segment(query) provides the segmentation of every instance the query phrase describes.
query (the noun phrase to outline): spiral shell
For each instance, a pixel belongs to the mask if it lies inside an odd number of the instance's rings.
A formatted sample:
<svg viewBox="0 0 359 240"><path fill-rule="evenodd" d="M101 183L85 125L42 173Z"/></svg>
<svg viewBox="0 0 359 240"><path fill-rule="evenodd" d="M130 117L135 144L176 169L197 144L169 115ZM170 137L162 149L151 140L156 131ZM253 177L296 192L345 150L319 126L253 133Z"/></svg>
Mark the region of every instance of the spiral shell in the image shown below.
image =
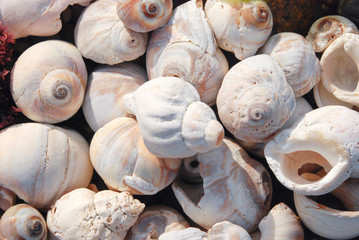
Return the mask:
<svg viewBox="0 0 359 240"><path fill-rule="evenodd" d="M126 28L124 24L118 17L116 9L117 0L103 0L99 1L96 1L87 6L82 13L76 24L74 36L76 45L83 56L98 63L113 65L121 62L134 60L144 54L146 50L148 37L147 33L138 33Z"/></svg>

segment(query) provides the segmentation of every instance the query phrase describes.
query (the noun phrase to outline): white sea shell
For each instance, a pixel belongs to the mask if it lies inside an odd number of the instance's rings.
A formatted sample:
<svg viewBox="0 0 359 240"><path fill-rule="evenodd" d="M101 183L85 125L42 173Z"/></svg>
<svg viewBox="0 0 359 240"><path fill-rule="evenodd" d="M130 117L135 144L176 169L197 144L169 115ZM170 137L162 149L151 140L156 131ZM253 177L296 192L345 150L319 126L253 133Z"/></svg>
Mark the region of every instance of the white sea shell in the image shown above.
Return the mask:
<svg viewBox="0 0 359 240"><path fill-rule="evenodd" d="M101 127L112 120L118 117L130 117L131 115L123 108L122 98L125 94L133 92L136 89L148 79L145 70L138 64L129 62L125 62L120 64L112 66L108 66L104 65L96 67L93 72L89 76L88 83L82 107L85 118L91 129L95 132Z"/></svg>
<svg viewBox="0 0 359 240"><path fill-rule="evenodd" d="M213 29L220 48L234 53L237 59L242 60L250 56L253 56L257 51L266 41L270 35L272 30L273 24L272 14L267 4L263 1L236 1L214 0L207 0L205 6L205 11L209 22Z"/></svg>
<svg viewBox="0 0 359 240"><path fill-rule="evenodd" d="M4 187L0 186L0 208L4 211L5 211L16 204L17 197L15 193L12 191Z"/></svg>
<svg viewBox="0 0 359 240"><path fill-rule="evenodd" d="M68 119L74 115L82 105L87 81L87 72L86 67L81 55L75 46L64 41L56 40L46 40L32 46L23 52L17 60L12 70L10 84L11 93L16 104L21 110L24 115L34 121L49 123L57 123Z"/></svg>
<svg viewBox="0 0 359 240"><path fill-rule="evenodd" d="M214 224L208 231L209 240L252 240L252 239L249 234L245 229L238 225L232 223L228 221L224 221Z"/></svg>
<svg viewBox="0 0 359 240"><path fill-rule="evenodd" d="M195 0L190 0L175 9L169 22L164 26L155 30L151 36L147 50L146 61L147 72L150 79L169 76L174 77L178 77L192 84L199 93L202 101L209 105L214 105L218 91L222 82L224 76L228 70L228 63L224 55L217 46L213 32L205 17L205 13L201 8L197 6Z"/></svg>
<svg viewBox="0 0 359 240"><path fill-rule="evenodd" d="M349 178L342 184L337 188L330 193L340 200L347 210L354 211L359 211L359 178Z"/></svg>
<svg viewBox="0 0 359 240"><path fill-rule="evenodd" d="M190 227L185 229L167 232L162 234L158 239L159 240L208 240L208 235L206 232L194 227Z"/></svg>
<svg viewBox="0 0 359 240"><path fill-rule="evenodd" d="M150 152L158 157L169 158L178 158L192 156L199 152L206 152L220 145L224 135L224 130L222 126L216 119L215 114L211 108L200 100L199 94L193 86L187 82L175 77L161 77L146 82L131 94L127 94L123 97L123 101L129 112L135 115L140 127L144 143Z"/></svg>
<svg viewBox="0 0 359 240"><path fill-rule="evenodd" d="M92 60L98 63L113 65L121 62L134 60L145 53L148 39L147 33L137 33L125 27L122 21L118 17L116 9L117 0L102 0L100 1L95 1L85 8L77 22L74 35L76 45L84 57Z"/></svg>

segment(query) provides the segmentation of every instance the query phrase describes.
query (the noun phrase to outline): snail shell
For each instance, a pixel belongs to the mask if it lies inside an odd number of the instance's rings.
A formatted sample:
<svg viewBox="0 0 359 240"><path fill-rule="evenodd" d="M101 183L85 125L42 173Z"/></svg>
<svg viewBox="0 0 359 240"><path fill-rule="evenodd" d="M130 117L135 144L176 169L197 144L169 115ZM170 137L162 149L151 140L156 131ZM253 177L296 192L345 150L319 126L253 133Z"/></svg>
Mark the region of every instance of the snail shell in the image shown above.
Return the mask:
<svg viewBox="0 0 359 240"><path fill-rule="evenodd" d="M0 226L0 235L1 239L13 239L36 240L47 240L47 227L46 222L44 218L38 210L29 205L25 204L17 204L8 209L1 217Z"/></svg>
<svg viewBox="0 0 359 240"><path fill-rule="evenodd" d="M204 231L203 231L198 228L192 227L190 227L185 229L167 232L163 233L158 239L159 240L208 240L208 234Z"/></svg>
<svg viewBox="0 0 359 240"><path fill-rule="evenodd" d="M136 59L145 53L147 45L148 36L147 33L138 33L126 28L124 24L118 17L116 9L117 0L102 0L100 1L95 1L85 8L76 24L74 36L76 45L83 56L96 62L99 63L112 65L126 61L131 61Z"/></svg>
<svg viewBox="0 0 359 240"><path fill-rule="evenodd" d="M223 221L215 224L208 230L209 240L217 240L221 239L226 240L252 240L252 239L249 234L245 229L238 225L232 223L228 221Z"/></svg>
<svg viewBox="0 0 359 240"><path fill-rule="evenodd" d="M129 0L118 0L117 5L117 12L120 19L124 24L128 28L136 32L149 32L166 24L170 18L172 14L172 10L173 6L172 0L135 0L137 1Z"/></svg>
<svg viewBox="0 0 359 240"><path fill-rule="evenodd" d="M81 55L75 46L69 43L58 40L46 40L32 46L23 52L17 60L12 70L10 83L11 93L16 104L21 110L24 115L34 121L48 123L57 123L68 119L74 115L82 105L87 83L87 72L86 67Z"/></svg>

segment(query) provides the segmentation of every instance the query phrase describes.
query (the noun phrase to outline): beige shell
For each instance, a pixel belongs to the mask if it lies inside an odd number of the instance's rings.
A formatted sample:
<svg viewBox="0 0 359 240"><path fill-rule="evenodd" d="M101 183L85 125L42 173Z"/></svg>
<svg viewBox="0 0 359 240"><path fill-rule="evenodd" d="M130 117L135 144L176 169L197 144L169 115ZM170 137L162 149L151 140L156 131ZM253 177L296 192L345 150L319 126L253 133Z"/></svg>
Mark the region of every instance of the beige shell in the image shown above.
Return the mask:
<svg viewBox="0 0 359 240"><path fill-rule="evenodd" d="M95 1L85 8L76 24L74 36L76 45L84 57L99 63L112 65L126 61L131 61L136 59L144 54L146 50L148 37L147 33L137 33L125 27L123 22L118 17L116 9L117 0L103 0L99 1Z"/></svg>
<svg viewBox="0 0 359 240"><path fill-rule="evenodd" d="M252 240L252 239L249 234L245 229L238 225L232 223L228 221L224 221L214 224L208 231L209 240Z"/></svg>
<svg viewBox="0 0 359 240"><path fill-rule="evenodd" d="M205 153L198 153L195 158L184 159L184 166L191 174L184 177L181 173L171 186L178 201L186 215L203 228L209 229L216 223L226 220L242 227L249 232L254 231L260 221L268 212L270 208L272 193L272 187L270 175L262 164L249 157L247 153L235 142L225 138L220 147ZM198 176L194 173L198 172L203 181L198 184ZM194 179L193 183L191 175Z"/></svg>
<svg viewBox="0 0 359 240"><path fill-rule="evenodd" d="M258 52L258 54L268 54L277 60L282 68L289 84L292 88L296 97L302 96L308 93L320 80L322 68L319 61L310 42L301 35L293 32L282 32L271 36Z"/></svg>
<svg viewBox="0 0 359 240"><path fill-rule="evenodd" d="M337 188L332 191L331 194L335 196L336 198L340 200L347 210L354 211L359 211L359 178L349 178L342 184Z"/></svg>
<svg viewBox="0 0 359 240"><path fill-rule="evenodd" d="M21 124L17 124L7 128L0 133L0 162L2 166L0 169L0 185L12 191L27 203L39 209L46 210L59 198L64 194L76 188L88 186L92 176L93 168L89 158L89 146L87 142L80 134L75 131L41 123L25 123Z"/></svg>
<svg viewBox="0 0 359 240"><path fill-rule="evenodd" d="M117 12L119 17L126 27L136 32L149 32L166 24L170 18L172 14L172 10L173 6L172 0L117 0Z"/></svg>
<svg viewBox="0 0 359 240"><path fill-rule="evenodd" d="M192 227L190 227L185 229L167 232L162 234L158 239L159 240L208 240L208 234L204 231L203 231L198 228Z"/></svg>
<svg viewBox="0 0 359 240"><path fill-rule="evenodd" d="M263 142L284 125L291 115L295 107L295 97L292 89L287 82L283 71L275 59L268 55L262 54L247 58L233 66L225 76L217 97L217 105L219 117L224 127L238 139L250 142Z"/></svg>
<svg viewBox="0 0 359 240"><path fill-rule="evenodd" d="M69 5L79 4L86 7L92 0L43 0L39 1L27 0L6 0L0 2L0 20L7 28L8 33L12 35L15 39L31 35L38 36L53 36L61 30L62 26L60 15Z"/></svg>
<svg viewBox="0 0 359 240"><path fill-rule="evenodd" d="M1 210L5 211L16 204L17 196L14 192L4 187L0 186L0 206Z"/></svg>
<svg viewBox="0 0 359 240"><path fill-rule="evenodd" d="M125 62L120 64L112 66L108 66L104 65L96 67L93 72L89 76L88 83L82 107L85 118L91 129L95 132L101 127L110 121L118 117L130 117L131 115L125 109L122 102L122 98L126 93L131 93L147 80L147 76L145 70L138 64L130 62Z"/></svg>
<svg viewBox="0 0 359 240"><path fill-rule="evenodd" d="M18 108L20 108L23 114L34 121L48 123L57 123L68 119L74 115L82 105L87 83L87 72L86 67L81 55L75 46L70 43L59 40L47 40L36 44L24 51L16 61L11 73L10 87L13 98Z"/></svg>
<svg viewBox="0 0 359 240"><path fill-rule="evenodd" d="M131 194L127 192L117 192L109 190L104 190L97 193L85 188L79 188L64 195L58 200L47 213L47 222L50 239L66 240L70 239L83 240L93 240L104 239L123 240L131 226L135 223L139 215L143 210L145 205L138 200L133 198Z"/></svg>
<svg viewBox="0 0 359 240"><path fill-rule="evenodd" d="M90 155L91 161L96 171L101 177L109 188L120 191L128 191L134 194L145 194L147 195L154 194L163 189L171 183L176 176L181 163L181 159L158 158L149 152L144 144L138 123L132 118L121 117L111 121L98 130L92 138L90 146Z"/></svg>
<svg viewBox="0 0 359 240"><path fill-rule="evenodd" d="M144 143L150 152L158 157L169 158L178 158L192 156L199 152L205 152L217 147L220 145L224 135L224 130L221 124L217 120L215 114L211 108L200 100L199 94L193 86L187 82L175 77L161 77L146 82L131 94L127 94L123 97L123 101L129 112L134 114L139 124L140 130L142 134Z"/></svg>
<svg viewBox="0 0 359 240"><path fill-rule="evenodd" d="M205 6L205 11L209 22L214 31L219 47L223 49L234 53L237 59L241 60L254 55L257 51L267 40L271 33L273 25L273 20L271 11L265 1L237 1L215 0L207 0Z"/></svg>
<svg viewBox="0 0 359 240"><path fill-rule="evenodd" d="M9 239L38 240L47 240L47 227L46 222L44 218L38 210L29 205L25 204L17 204L8 209L1 217L0 226L0 239Z"/></svg>
<svg viewBox="0 0 359 240"><path fill-rule="evenodd" d="M340 36L345 33L354 33L358 34L359 30L353 22L347 18L343 16L337 15L329 15L320 18L314 22L310 28L306 38L313 46L315 52L322 52L336 39Z"/></svg>
<svg viewBox="0 0 359 240"><path fill-rule="evenodd" d="M204 11L196 5L196 0L191 0L179 6L175 9L169 22L164 26L155 30L151 36L147 50L146 61L146 66L149 79L168 76L173 77L178 77L192 84L199 93L202 101L209 105L214 105L218 91L222 82L224 76L228 70L228 62L224 55L217 46L213 33L211 28L206 20Z"/></svg>

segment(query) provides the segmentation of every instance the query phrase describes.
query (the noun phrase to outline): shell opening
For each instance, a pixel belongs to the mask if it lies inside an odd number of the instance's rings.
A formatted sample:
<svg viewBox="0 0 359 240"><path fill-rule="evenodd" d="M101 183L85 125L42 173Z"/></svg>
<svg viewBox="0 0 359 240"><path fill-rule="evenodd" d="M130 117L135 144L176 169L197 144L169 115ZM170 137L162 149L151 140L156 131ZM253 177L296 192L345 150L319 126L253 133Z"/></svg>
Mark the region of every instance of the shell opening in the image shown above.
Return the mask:
<svg viewBox="0 0 359 240"><path fill-rule="evenodd" d="M32 237L38 236L43 234L44 228L41 219L40 219L37 217L30 217L27 221L27 229L26 227L29 236Z"/></svg>

